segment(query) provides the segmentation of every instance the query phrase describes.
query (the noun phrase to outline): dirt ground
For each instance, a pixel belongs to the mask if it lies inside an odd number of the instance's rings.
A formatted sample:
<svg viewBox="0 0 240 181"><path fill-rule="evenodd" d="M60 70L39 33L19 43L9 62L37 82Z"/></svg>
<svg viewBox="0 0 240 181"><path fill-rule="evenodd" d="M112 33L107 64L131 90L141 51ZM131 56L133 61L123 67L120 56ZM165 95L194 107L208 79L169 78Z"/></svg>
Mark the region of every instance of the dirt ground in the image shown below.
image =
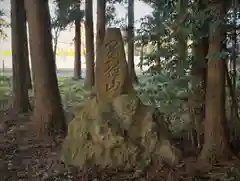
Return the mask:
<svg viewBox="0 0 240 181"><path fill-rule="evenodd" d="M29 115L16 116L10 113L2 112L0 119L0 181L131 181L145 181L143 180L152 181L189 181L194 180L192 175L204 175L192 170L195 159L189 159L184 161L175 168L170 168L160 165L156 168L149 168L145 170L120 170L107 169L101 170L97 168L93 168L82 171L75 168L66 166L61 162L60 157L61 144L62 140L53 141L50 137L43 140L36 139L29 131L31 128L31 120ZM217 167L220 171L216 173L226 173L226 169L230 168L229 164L226 168L226 166ZM205 178L210 174L205 174ZM209 170L204 172L209 172Z"/></svg>

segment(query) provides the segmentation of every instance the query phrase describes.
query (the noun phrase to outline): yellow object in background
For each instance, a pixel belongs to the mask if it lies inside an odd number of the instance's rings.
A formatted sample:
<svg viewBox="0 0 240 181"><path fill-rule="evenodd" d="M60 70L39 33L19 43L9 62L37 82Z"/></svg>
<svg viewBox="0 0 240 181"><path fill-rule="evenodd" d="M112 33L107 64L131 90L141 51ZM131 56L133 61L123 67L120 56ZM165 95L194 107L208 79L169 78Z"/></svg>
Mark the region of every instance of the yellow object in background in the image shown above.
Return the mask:
<svg viewBox="0 0 240 181"><path fill-rule="evenodd" d="M73 49L74 48L70 48L69 52L67 48L60 48L62 49L57 49L56 54L58 56L74 56L75 52ZM2 56L7 57L12 55L12 51L10 50L1 50L0 52L0 56ZM82 49L81 56L85 56L85 49L86 48Z"/></svg>
<svg viewBox="0 0 240 181"><path fill-rule="evenodd" d="M10 50L2 50L4 51L0 51L0 55L3 56L8 57L6 56L11 56L12 55L12 51Z"/></svg>

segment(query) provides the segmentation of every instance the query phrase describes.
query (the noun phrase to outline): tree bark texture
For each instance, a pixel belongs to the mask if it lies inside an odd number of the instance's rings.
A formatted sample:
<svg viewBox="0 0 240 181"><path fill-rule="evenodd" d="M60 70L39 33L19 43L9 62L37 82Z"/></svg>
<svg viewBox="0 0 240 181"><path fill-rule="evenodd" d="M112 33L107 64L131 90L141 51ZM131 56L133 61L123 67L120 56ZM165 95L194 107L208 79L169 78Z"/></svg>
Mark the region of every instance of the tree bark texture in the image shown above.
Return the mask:
<svg viewBox="0 0 240 181"><path fill-rule="evenodd" d="M85 29L86 47L86 68L85 87L91 90L94 85L94 41L93 22L93 2L92 0L88 0L86 1L85 2L85 19L86 17L85 25Z"/></svg>
<svg viewBox="0 0 240 181"><path fill-rule="evenodd" d="M75 47L74 64L74 78L77 79L81 79L81 21L75 20Z"/></svg>
<svg viewBox="0 0 240 181"><path fill-rule="evenodd" d="M26 14L24 6L24 5L23 3L24 13L24 27L23 42L25 58L24 60L27 62L25 62L26 70L25 68L26 76L26 83L28 87L28 89L32 89L32 84L31 73L30 66L29 57L28 42L27 30L27 26L26 22L27 24Z"/></svg>
<svg viewBox="0 0 240 181"><path fill-rule="evenodd" d="M191 82L192 88L191 93L189 99L189 108L191 116L194 122L196 134L196 139L194 140L197 147L200 148L201 146L201 132L200 128L205 118L205 106L206 86L206 73L207 61L205 57L207 56L208 50L208 38L206 37L207 38L202 38L198 40L196 40L196 43L194 47L193 46L193 51L194 61L192 65L191 78Z"/></svg>
<svg viewBox="0 0 240 181"><path fill-rule="evenodd" d="M35 128L38 135L53 135L64 132L65 134L66 128L64 114L61 102L60 91L59 93L57 78L55 70L55 65L53 51L49 9L47 0L25 0L25 5L27 17L29 25L29 34L32 66L35 91L35 106L33 118Z"/></svg>
<svg viewBox="0 0 240 181"><path fill-rule="evenodd" d="M129 75L132 80L132 82L137 83L137 78L135 70L134 57L134 0L128 0L128 32L127 30L128 36L128 41L127 39L128 45L128 65Z"/></svg>
<svg viewBox="0 0 240 181"><path fill-rule="evenodd" d="M97 62L100 57L101 57L100 48L104 39L105 33L105 29L106 19L105 15L106 5L106 0L98 0L97 3L97 26L96 43L96 60Z"/></svg>
<svg viewBox="0 0 240 181"><path fill-rule="evenodd" d="M205 112L206 116L205 121L205 126L204 143L203 148L200 155L200 160L212 164L217 162L221 160L228 159L231 154L225 132L224 123L226 121L225 112L225 60L221 59L217 54L221 52L222 48L223 32L224 3L222 0L221 0L219 0L209 4L209 6L216 15L212 19L210 23L209 39L209 43L208 58L209 56L208 65L207 83L206 94L206 106Z"/></svg>
<svg viewBox="0 0 240 181"><path fill-rule="evenodd" d="M26 28L25 30L24 8L24 1L22 0L11 0L11 24L12 48L13 80L13 106L16 112L19 113L25 113L29 111L30 107L28 95L28 88L26 80L26 70L27 72L26 65L26 57L24 49L26 47L21 44L25 41Z"/></svg>

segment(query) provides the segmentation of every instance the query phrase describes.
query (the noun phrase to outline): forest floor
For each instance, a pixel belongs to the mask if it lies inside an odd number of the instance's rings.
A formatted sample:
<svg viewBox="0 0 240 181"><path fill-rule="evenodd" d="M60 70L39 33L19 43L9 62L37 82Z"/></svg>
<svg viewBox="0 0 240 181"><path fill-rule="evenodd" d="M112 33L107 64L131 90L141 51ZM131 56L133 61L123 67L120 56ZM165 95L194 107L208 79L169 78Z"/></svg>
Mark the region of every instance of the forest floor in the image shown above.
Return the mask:
<svg viewBox="0 0 240 181"><path fill-rule="evenodd" d="M196 166L194 158L187 158L175 168L169 168L163 165L156 168L152 168L140 171L127 171L107 169L102 170L95 168L89 169L84 171L80 171L75 168L66 166L61 162L60 158L61 144L62 140L60 140L53 142L51 138L42 140L37 139L31 134L29 132L31 124L31 120L29 115L25 115L17 116L12 113L1 112L0 123L0 181L124 181L128 181L132 180L139 181L192 181L209 180L230 181L231 177L235 181L240 180L240 172L238 173L239 177L229 175L225 173L233 173L233 168L240 167L240 165L236 166L237 163L228 163L215 166L210 169L206 169L199 172L194 169Z"/></svg>

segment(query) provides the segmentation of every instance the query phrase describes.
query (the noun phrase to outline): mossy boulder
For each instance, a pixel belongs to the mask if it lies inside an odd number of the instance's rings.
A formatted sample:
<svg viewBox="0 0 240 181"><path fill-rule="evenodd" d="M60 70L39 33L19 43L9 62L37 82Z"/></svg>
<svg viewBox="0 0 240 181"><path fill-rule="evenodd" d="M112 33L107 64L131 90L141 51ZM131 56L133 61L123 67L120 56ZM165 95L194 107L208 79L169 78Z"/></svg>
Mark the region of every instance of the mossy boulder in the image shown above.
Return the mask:
<svg viewBox="0 0 240 181"><path fill-rule="evenodd" d="M90 99L85 102L84 106L78 115L69 123L68 130L68 134L63 143L62 158L66 164L77 166L81 168L91 167L95 165L102 167L120 167L131 168L136 167L141 168L149 164L157 164L163 161L163 160L171 165L178 163L179 159L179 155L178 150L170 143L168 130L166 126L156 110L151 107L143 105L136 95L120 95L111 102L99 103L95 97Z"/></svg>

